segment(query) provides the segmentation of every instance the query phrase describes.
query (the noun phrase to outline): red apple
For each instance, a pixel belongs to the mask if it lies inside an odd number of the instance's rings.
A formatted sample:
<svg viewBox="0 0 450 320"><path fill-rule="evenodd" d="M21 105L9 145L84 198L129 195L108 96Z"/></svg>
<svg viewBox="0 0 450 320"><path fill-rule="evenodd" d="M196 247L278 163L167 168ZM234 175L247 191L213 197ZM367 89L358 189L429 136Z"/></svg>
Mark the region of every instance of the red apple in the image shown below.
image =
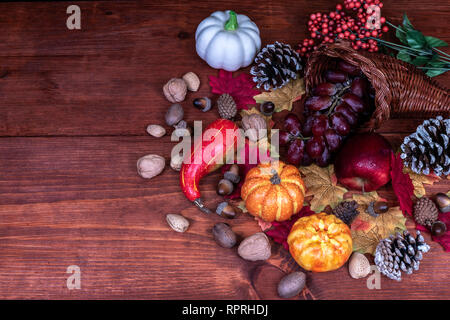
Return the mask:
<svg viewBox="0 0 450 320"><path fill-rule="evenodd" d="M376 190L390 181L391 153L392 149L388 141L380 135L375 133L358 134L348 139L340 150L335 162L335 171L339 182L347 188L366 192Z"/></svg>

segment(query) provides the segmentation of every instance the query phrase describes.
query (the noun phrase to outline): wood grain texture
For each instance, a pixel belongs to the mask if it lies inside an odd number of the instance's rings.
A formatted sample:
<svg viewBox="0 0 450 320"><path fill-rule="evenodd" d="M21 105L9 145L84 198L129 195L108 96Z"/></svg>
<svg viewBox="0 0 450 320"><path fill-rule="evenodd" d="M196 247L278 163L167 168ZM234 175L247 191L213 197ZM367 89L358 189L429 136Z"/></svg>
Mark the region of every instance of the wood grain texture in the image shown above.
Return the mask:
<svg viewBox="0 0 450 320"><path fill-rule="evenodd" d="M272 257L266 262L245 262L236 253L236 248L228 250L218 247L212 239L211 227L222 218L202 214L185 199L178 186L178 174L167 165L164 173L150 181L142 179L136 174L136 160L144 154L155 153L169 158L173 144L168 136L158 139L148 136L144 128L150 123L162 123L165 110L170 105L162 95L162 87L169 78L194 70L200 77L202 84L199 92L189 94L185 102L186 120L202 119L207 123L217 117L216 110L204 114L190 106L194 98L210 94L206 76L217 73L196 56L194 35L197 24L214 10L234 9L249 15L260 27L264 44L278 40L294 44L305 37L305 26L308 13L333 9L335 1L292 1L197 1L184 4L178 1L79 2L82 12L82 31L68 31L65 26L67 3L0 3L0 179L0 298L63 299L277 299L276 284L285 273L300 269L285 250L274 243ZM380 290L368 290L365 281L351 279L346 268L323 274L308 273L307 287L297 299L450 299L450 257L438 244L430 242L432 249L421 264L420 271L398 283L382 277ZM450 41L448 32L450 8L448 1L384 1L383 15L397 24L402 13L406 11L414 25L425 33ZM386 136L394 147L398 147L405 135L410 134L423 119L393 119L385 122L379 131ZM247 214L229 222L241 238L259 231L257 223ZM190 220L191 226L185 234L174 233L165 223L166 213L181 213ZM213 189L221 175L214 173L205 178L199 187L211 208L220 201ZM68 290L66 269L70 264L81 267L81 290ZM426 188L428 194L449 190L450 184L445 180ZM396 199L389 184L379 192L394 206ZM442 84L450 87L450 74L437 77Z"/></svg>

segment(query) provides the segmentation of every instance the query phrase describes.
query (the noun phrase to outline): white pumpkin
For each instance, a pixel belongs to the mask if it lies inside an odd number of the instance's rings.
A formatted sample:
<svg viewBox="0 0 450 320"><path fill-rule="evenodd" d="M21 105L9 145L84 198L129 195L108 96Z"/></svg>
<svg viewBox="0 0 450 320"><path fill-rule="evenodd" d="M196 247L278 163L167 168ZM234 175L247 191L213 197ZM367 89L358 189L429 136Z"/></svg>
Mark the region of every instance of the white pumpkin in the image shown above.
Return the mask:
<svg viewBox="0 0 450 320"><path fill-rule="evenodd" d="M254 58L259 51L261 46L261 41L258 27L246 16L229 10L227 11L217 11L201 22L197 28L195 37L196 39L196 48L198 55L212 67L218 69L223 69L229 71L235 71L242 67L246 67L252 63Z"/></svg>

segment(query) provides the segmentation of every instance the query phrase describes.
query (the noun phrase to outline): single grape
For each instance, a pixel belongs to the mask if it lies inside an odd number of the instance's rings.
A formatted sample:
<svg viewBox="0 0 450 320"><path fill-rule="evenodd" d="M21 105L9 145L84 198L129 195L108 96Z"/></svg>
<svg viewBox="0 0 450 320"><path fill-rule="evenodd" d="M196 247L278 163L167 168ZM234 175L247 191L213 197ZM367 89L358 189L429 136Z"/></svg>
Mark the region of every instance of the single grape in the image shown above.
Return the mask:
<svg viewBox="0 0 450 320"><path fill-rule="evenodd" d="M359 97L362 98L364 97L367 91L367 82L365 79L358 77L357 77L353 79L350 89L350 92Z"/></svg>
<svg viewBox="0 0 450 320"><path fill-rule="evenodd" d="M294 113L290 113L288 114L287 114L284 120L284 129L294 136L298 136L300 132L301 128L301 126L300 119Z"/></svg>
<svg viewBox="0 0 450 320"><path fill-rule="evenodd" d="M335 70L329 70L325 72L325 78L327 82L336 83L340 83L345 82L348 78L348 77L347 73L341 71Z"/></svg>
<svg viewBox="0 0 450 320"><path fill-rule="evenodd" d="M305 145L304 141L300 139L294 139L290 145L287 152L287 160L290 164L298 166L302 161Z"/></svg>
<svg viewBox="0 0 450 320"><path fill-rule="evenodd" d="M337 133L343 136L346 136L350 131L350 126L342 113L336 112L331 115L330 120L331 127L336 130Z"/></svg>
<svg viewBox="0 0 450 320"><path fill-rule="evenodd" d="M306 151L305 153L304 151L303 156L301 164L303 166L308 166L312 164L313 162L313 160Z"/></svg>
<svg viewBox="0 0 450 320"><path fill-rule="evenodd" d="M322 83L312 89L312 94L315 96L332 96L337 93L338 89L339 88L335 85L337 84L329 83Z"/></svg>
<svg viewBox="0 0 450 320"><path fill-rule="evenodd" d="M312 134L315 136L319 136L323 135L323 134L328 127L329 120L327 116L325 115L316 115L318 116L314 116L312 127Z"/></svg>
<svg viewBox="0 0 450 320"><path fill-rule="evenodd" d="M325 145L325 142L322 136L315 136L308 140L306 144L306 150L309 155L314 159L318 158L322 153L324 149Z"/></svg>
<svg viewBox="0 0 450 320"><path fill-rule="evenodd" d="M321 167L326 167L330 164L331 160L331 154L326 146L324 148L321 154L316 160L317 165Z"/></svg>
<svg viewBox="0 0 450 320"><path fill-rule="evenodd" d="M309 110L316 111L320 111L329 108L331 105L332 101L331 97L327 96L310 96L305 102L305 108L308 108Z"/></svg>
<svg viewBox="0 0 450 320"><path fill-rule="evenodd" d="M349 105L354 112L358 114L363 112L365 108L364 102L361 98L356 95L352 93L348 92L349 93L344 94L342 98L345 103Z"/></svg>
<svg viewBox="0 0 450 320"><path fill-rule="evenodd" d="M307 117L305 122L303 123L302 130L302 135L307 137L312 135L312 129L314 118L314 116L310 116L308 117Z"/></svg>
<svg viewBox="0 0 450 320"><path fill-rule="evenodd" d="M280 130L279 133L279 142L281 146L285 146L290 142L293 137L292 136L289 132L282 130Z"/></svg>
<svg viewBox="0 0 450 320"><path fill-rule="evenodd" d="M340 60L337 66L338 70L346 73L352 76L356 76L360 74L360 70L358 67L351 64L342 60Z"/></svg>
<svg viewBox="0 0 450 320"><path fill-rule="evenodd" d="M351 127L353 127L357 124L358 120L358 116L345 102L341 102L335 109L335 112L339 112L340 113L344 116Z"/></svg>
<svg viewBox="0 0 450 320"><path fill-rule="evenodd" d="M327 129L324 133L325 140L329 150L332 152L337 151L339 148L342 142L342 136L341 136L333 129Z"/></svg>

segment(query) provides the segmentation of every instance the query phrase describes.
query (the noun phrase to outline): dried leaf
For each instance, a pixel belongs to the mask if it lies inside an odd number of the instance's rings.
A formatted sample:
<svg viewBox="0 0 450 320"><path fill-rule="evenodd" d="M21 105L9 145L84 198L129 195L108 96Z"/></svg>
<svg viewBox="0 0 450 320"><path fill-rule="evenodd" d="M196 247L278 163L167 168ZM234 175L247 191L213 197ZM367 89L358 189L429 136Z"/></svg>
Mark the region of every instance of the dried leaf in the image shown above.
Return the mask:
<svg viewBox="0 0 450 320"><path fill-rule="evenodd" d="M298 79L291 81L287 84L284 87L267 92L264 92L254 97L257 103L262 103L266 101L271 101L275 106L275 112L279 112L283 110L291 111L293 102L299 100L305 92L305 87L304 83L303 78L298 78Z"/></svg>
<svg viewBox="0 0 450 320"><path fill-rule="evenodd" d="M411 169L405 167L402 172L408 174L412 182L414 189L414 195L419 198L423 197L426 193L425 189L424 184L432 185L436 182L440 180L440 178L434 174L428 175L414 173Z"/></svg>
<svg viewBox="0 0 450 320"><path fill-rule="evenodd" d="M349 190L337 185L337 179L334 172L334 166L332 165L325 168L320 167L314 164L307 167L300 167L299 170L304 176L303 180L304 180L306 187L306 196L314 196L310 202L312 211L321 212L329 204L331 208L335 208L343 199L344 194Z"/></svg>
<svg viewBox="0 0 450 320"><path fill-rule="evenodd" d="M353 251L357 251L361 253L367 253L374 254L376 247L381 240L391 235L406 229L405 223L406 219L403 215L399 207L392 207L385 213L381 214L375 218L365 212L368 204L372 201L378 201L382 200L375 191L370 193L359 195L354 194L353 198L358 202L359 206L358 210L360 213L355 219L351 225L351 229L353 242Z"/></svg>
<svg viewBox="0 0 450 320"><path fill-rule="evenodd" d="M256 103L253 97L260 92L254 88L254 83L250 75L245 73L242 73L234 78L232 77L232 73L224 70L219 70L219 74L217 77L213 76L209 76L209 85L210 83L212 93L218 94L220 95L226 93L231 95L235 101L238 109L247 109L249 104L254 104Z"/></svg>
<svg viewBox="0 0 450 320"><path fill-rule="evenodd" d="M391 155L391 171L390 171L392 182L392 186L395 194L396 194L401 210L408 213L411 217L412 213L412 208L413 206L412 197L414 193L414 188L413 184L409 175L403 172L404 166L403 161L400 157L400 153L396 157L393 152Z"/></svg>
<svg viewBox="0 0 450 320"><path fill-rule="evenodd" d="M309 206L304 206L297 214L292 216L290 220L285 221L281 222L273 221L271 229L265 232L268 236L272 238L276 242L282 244L287 251L289 249L287 241L288 236L292 227L297 220L302 217L309 216L315 213L314 211L311 211Z"/></svg>
<svg viewBox="0 0 450 320"><path fill-rule="evenodd" d="M258 217L254 217L263 232L264 232L271 228L272 227L272 223L270 222L265 221L262 219Z"/></svg>

